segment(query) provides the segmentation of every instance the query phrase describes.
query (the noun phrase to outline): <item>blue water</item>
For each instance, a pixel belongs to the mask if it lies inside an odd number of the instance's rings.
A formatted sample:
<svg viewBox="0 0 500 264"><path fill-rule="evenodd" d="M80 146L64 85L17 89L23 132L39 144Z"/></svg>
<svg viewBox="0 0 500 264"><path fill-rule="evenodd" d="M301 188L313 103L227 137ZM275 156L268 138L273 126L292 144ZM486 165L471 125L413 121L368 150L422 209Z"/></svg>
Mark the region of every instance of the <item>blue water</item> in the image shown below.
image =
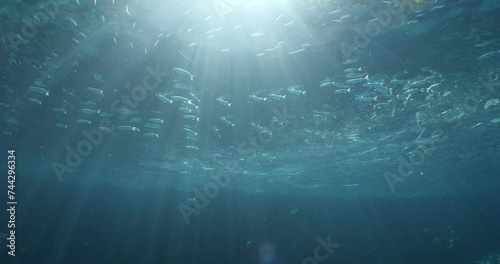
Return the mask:
<svg viewBox="0 0 500 264"><path fill-rule="evenodd" d="M15 150L15 187L9 187L7 165L0 186L4 194L0 227L1 263L399 263L500 263L499 194L500 58L499 3L495 1L377 1L205 1L73 1L9 2L0 4L2 19L0 113L0 159L8 165L8 150ZM16 200L15 227L9 226L9 203ZM15 190L15 197L6 196L8 190Z"/></svg>

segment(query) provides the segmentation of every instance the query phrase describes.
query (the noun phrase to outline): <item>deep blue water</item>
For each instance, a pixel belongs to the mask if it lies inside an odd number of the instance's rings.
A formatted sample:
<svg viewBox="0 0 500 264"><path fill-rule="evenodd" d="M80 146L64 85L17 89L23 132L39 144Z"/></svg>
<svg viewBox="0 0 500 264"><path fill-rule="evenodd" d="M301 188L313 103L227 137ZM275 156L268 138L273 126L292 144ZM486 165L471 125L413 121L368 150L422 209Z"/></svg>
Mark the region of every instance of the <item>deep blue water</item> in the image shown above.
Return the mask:
<svg viewBox="0 0 500 264"><path fill-rule="evenodd" d="M408 1L220 1L73 1L9 1L0 4L1 26L0 159L3 165L0 241L2 263L304 263L500 263L499 195L500 179L500 42L498 1ZM8 200L8 150L15 150L15 198ZM15 228L9 226L8 201L16 200ZM15 252L6 246L13 241L5 235L15 230Z"/></svg>

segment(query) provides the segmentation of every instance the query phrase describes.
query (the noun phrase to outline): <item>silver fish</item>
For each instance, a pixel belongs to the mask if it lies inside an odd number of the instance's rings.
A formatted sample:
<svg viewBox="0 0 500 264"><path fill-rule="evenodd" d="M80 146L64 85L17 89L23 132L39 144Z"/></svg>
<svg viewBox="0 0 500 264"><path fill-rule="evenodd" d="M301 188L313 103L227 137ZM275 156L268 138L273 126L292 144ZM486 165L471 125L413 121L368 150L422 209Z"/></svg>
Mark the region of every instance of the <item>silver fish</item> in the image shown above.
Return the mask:
<svg viewBox="0 0 500 264"><path fill-rule="evenodd" d="M186 70L179 68L175 68L177 67L173 68L173 71L178 74L184 76L186 76L190 78L191 81L192 79L193 81L194 77L191 73Z"/></svg>
<svg viewBox="0 0 500 264"><path fill-rule="evenodd" d="M492 51L484 54L479 57L480 60L486 59L491 57L497 54L498 53L500 53L500 50L496 50L498 51Z"/></svg>
<svg viewBox="0 0 500 264"><path fill-rule="evenodd" d="M31 91L49 96L50 92L49 91L45 89L40 87L33 86L29 88Z"/></svg>
<svg viewBox="0 0 500 264"><path fill-rule="evenodd" d="M366 77L361 78L351 79L346 81L347 84L355 84L362 83L368 80L369 80L368 75L364 76Z"/></svg>
<svg viewBox="0 0 500 264"><path fill-rule="evenodd" d="M217 98L216 97L216 101L225 106L230 107L231 105L231 103L227 101L225 96L222 96Z"/></svg>
<svg viewBox="0 0 500 264"><path fill-rule="evenodd" d="M42 103L40 100L32 98L28 98L28 100L32 103L36 104L41 105Z"/></svg>
<svg viewBox="0 0 500 264"><path fill-rule="evenodd" d="M228 119L230 116L220 116L219 118L222 122L228 126L233 127L236 125L233 123Z"/></svg>
<svg viewBox="0 0 500 264"><path fill-rule="evenodd" d="M135 131L139 132L139 129L135 127L131 126L117 126L117 129L123 131Z"/></svg>
<svg viewBox="0 0 500 264"><path fill-rule="evenodd" d="M93 123L89 120L85 119L78 119L77 118L76 123L83 124L89 124L89 125Z"/></svg>
<svg viewBox="0 0 500 264"><path fill-rule="evenodd" d="M91 87L87 87L87 90L95 94L97 94L103 96L104 96L103 91L99 89Z"/></svg>

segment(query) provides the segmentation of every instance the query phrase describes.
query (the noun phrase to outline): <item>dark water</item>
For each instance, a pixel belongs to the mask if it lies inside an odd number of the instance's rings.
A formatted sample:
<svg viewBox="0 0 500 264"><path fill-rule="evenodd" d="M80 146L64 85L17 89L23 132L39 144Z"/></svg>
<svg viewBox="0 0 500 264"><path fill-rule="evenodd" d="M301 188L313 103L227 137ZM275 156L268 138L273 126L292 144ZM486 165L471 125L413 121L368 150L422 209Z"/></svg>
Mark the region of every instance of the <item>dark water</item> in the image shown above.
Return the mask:
<svg viewBox="0 0 500 264"><path fill-rule="evenodd" d="M139 2L75 1L7 1L0 4L1 25L0 158L6 164L0 186L3 193L0 231L1 263L404 263L500 263L499 190L500 61L499 4L494 1L277 1ZM15 150L15 182L8 182L8 163L9 150ZM15 220L8 208L16 201Z"/></svg>

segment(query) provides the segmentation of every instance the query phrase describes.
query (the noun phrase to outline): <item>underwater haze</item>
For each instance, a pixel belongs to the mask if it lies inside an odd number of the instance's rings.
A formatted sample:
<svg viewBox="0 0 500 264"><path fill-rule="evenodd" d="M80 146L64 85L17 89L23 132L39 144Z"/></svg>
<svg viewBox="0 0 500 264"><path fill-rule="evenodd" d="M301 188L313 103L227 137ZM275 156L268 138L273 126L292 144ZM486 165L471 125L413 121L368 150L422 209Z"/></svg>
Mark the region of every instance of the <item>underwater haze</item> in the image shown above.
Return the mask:
<svg viewBox="0 0 500 264"><path fill-rule="evenodd" d="M0 162L4 171L0 180L0 255L1 263L38 264L139 263L200 264L229 263L268 264L370 263L377 264L500 264L500 18L500 0L207 0L203 1L115 0L7 0L0 2L0 132Z"/></svg>

